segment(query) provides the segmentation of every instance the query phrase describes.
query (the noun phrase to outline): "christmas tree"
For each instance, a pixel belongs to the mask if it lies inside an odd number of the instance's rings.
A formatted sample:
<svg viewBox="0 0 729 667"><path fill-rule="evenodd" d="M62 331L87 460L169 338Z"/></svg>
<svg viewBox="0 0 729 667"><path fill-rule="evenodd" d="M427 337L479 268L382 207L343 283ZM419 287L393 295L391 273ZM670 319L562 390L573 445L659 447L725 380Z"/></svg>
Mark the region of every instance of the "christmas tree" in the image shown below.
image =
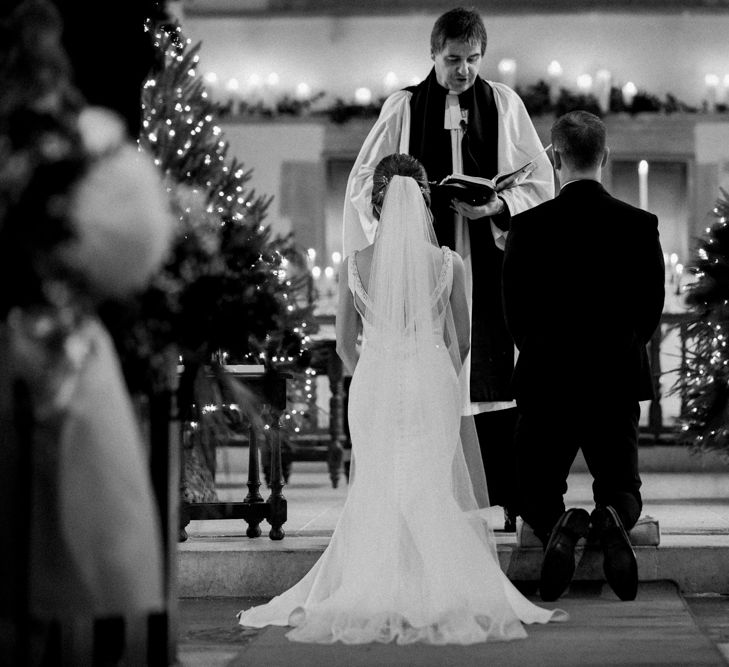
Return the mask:
<svg viewBox="0 0 729 667"><path fill-rule="evenodd" d="M192 490L185 494L188 500L214 500L215 445L229 435L230 419L237 419L237 406L252 398L221 371L225 364L255 363L292 372L303 382L308 361L307 345L313 326L310 281L305 255L297 248L291 235L277 237L263 221L272 198L257 194L249 184L253 173L237 160L228 156L229 145L216 121L222 108L209 98L202 78L197 72L199 46L183 38L179 26L149 26L159 55L159 63L146 82L142 93L142 128L139 139L140 148L151 155L164 174L179 228L169 261L147 290L123 313L128 325L113 328L124 333L117 342L130 386L139 392L168 382L171 365L184 364L177 398L181 421L187 425L184 438L188 483Z"/></svg>
<svg viewBox="0 0 729 667"><path fill-rule="evenodd" d="M729 193L720 188L721 195L712 211L715 220L698 244L696 260L692 268L696 281L687 289L686 302L692 318L686 326L687 353L685 362L679 370L679 377L672 391L683 396L682 427L681 439L701 451L718 451L729 459L729 311L729 203Z"/></svg>

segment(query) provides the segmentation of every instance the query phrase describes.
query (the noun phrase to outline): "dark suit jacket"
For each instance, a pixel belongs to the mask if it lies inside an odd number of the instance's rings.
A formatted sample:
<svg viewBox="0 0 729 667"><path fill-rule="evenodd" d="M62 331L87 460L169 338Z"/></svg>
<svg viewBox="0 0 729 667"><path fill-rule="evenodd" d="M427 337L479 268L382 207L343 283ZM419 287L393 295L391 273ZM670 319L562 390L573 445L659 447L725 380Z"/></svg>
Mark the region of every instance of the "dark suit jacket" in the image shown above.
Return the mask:
<svg viewBox="0 0 729 667"><path fill-rule="evenodd" d="M503 295L506 324L520 352L511 384L517 401L591 399L597 396L623 397L628 400L646 400L655 396L646 347L659 322L664 300L664 263L656 216L612 197L598 181L582 180L567 184L556 198L513 217L508 236L503 267Z"/></svg>

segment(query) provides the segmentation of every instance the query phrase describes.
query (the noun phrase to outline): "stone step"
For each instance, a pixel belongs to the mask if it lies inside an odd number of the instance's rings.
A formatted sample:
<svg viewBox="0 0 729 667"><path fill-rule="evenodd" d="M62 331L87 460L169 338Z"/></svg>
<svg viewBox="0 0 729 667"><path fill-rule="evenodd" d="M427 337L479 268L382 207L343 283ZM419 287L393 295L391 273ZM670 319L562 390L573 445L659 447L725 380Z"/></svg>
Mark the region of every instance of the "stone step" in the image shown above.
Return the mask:
<svg viewBox="0 0 729 667"><path fill-rule="evenodd" d="M264 537L253 539L232 535L199 537L193 536L178 548L178 588L180 597L271 597L282 592L297 582L314 564L328 544L330 532L292 534L277 542L267 538L264 529ZM645 582L667 580L674 581L683 593L729 593L729 534L663 534L659 546L636 546L640 581ZM543 550L538 547L517 547L514 534L497 533L498 554L501 567L512 581L538 582ZM577 546L576 554L578 563L575 575L575 581L602 581L602 554L598 549Z"/></svg>

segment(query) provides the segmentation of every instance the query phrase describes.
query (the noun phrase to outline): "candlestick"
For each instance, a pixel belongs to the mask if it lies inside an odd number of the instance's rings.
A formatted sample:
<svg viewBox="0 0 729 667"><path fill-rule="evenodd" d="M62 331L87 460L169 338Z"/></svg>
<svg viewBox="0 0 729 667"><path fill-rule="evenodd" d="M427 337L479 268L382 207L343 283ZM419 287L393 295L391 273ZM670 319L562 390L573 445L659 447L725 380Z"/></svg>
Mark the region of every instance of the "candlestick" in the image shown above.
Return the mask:
<svg viewBox="0 0 729 667"><path fill-rule="evenodd" d="M717 97L719 82L719 77L715 74L707 74L705 77L705 89L707 110L710 114L716 111Z"/></svg>
<svg viewBox="0 0 729 667"><path fill-rule="evenodd" d="M639 185L639 206L644 210L648 210L648 176L649 166L647 160L641 160L638 165Z"/></svg>
<svg viewBox="0 0 729 667"><path fill-rule="evenodd" d="M558 61L554 60L550 62L550 63L547 69L549 90L550 92L550 99L552 103L556 102L560 94L561 82L561 78L563 73L563 69L561 65Z"/></svg>
<svg viewBox="0 0 729 667"><path fill-rule="evenodd" d="M633 82L629 81L623 86L622 90L622 94L623 102L626 107L630 108L637 93L637 87Z"/></svg>
<svg viewBox="0 0 729 667"><path fill-rule="evenodd" d="M503 58L497 65L501 82L513 89L516 87L516 64L515 60L508 58Z"/></svg>

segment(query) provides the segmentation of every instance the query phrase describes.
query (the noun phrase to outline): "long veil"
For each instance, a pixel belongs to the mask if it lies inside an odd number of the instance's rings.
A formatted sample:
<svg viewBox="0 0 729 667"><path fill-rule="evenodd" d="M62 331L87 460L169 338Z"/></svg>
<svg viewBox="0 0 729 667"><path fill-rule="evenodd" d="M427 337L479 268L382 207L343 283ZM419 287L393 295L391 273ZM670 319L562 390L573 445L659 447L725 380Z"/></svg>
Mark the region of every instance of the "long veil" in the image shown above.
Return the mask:
<svg viewBox="0 0 729 667"><path fill-rule="evenodd" d="M484 512L489 505L485 474L473 417L465 414L469 398L467 371L464 367L458 334L468 337L468 323L455 323L450 298L452 259L438 247L430 214L418 183L411 177L393 176L388 186L380 215L367 291L367 303L362 304L367 347L384 355L390 373L403 374L401 381L384 382L376 404L372 406L373 419L377 419L377 414L390 415L395 411L398 430L412 433L415 442L425 428L433 432L424 434L434 447L446 450L452 446L451 480L453 496L461 510L480 523L479 530L496 557L495 543ZM405 387L405 396L392 395ZM455 433L445 425L456 423ZM454 392L444 391L444 385L452 387ZM413 474L417 474L418 467L413 465ZM455 437L456 443L444 442ZM440 475L448 475L445 468ZM442 363L449 358L450 365Z"/></svg>

